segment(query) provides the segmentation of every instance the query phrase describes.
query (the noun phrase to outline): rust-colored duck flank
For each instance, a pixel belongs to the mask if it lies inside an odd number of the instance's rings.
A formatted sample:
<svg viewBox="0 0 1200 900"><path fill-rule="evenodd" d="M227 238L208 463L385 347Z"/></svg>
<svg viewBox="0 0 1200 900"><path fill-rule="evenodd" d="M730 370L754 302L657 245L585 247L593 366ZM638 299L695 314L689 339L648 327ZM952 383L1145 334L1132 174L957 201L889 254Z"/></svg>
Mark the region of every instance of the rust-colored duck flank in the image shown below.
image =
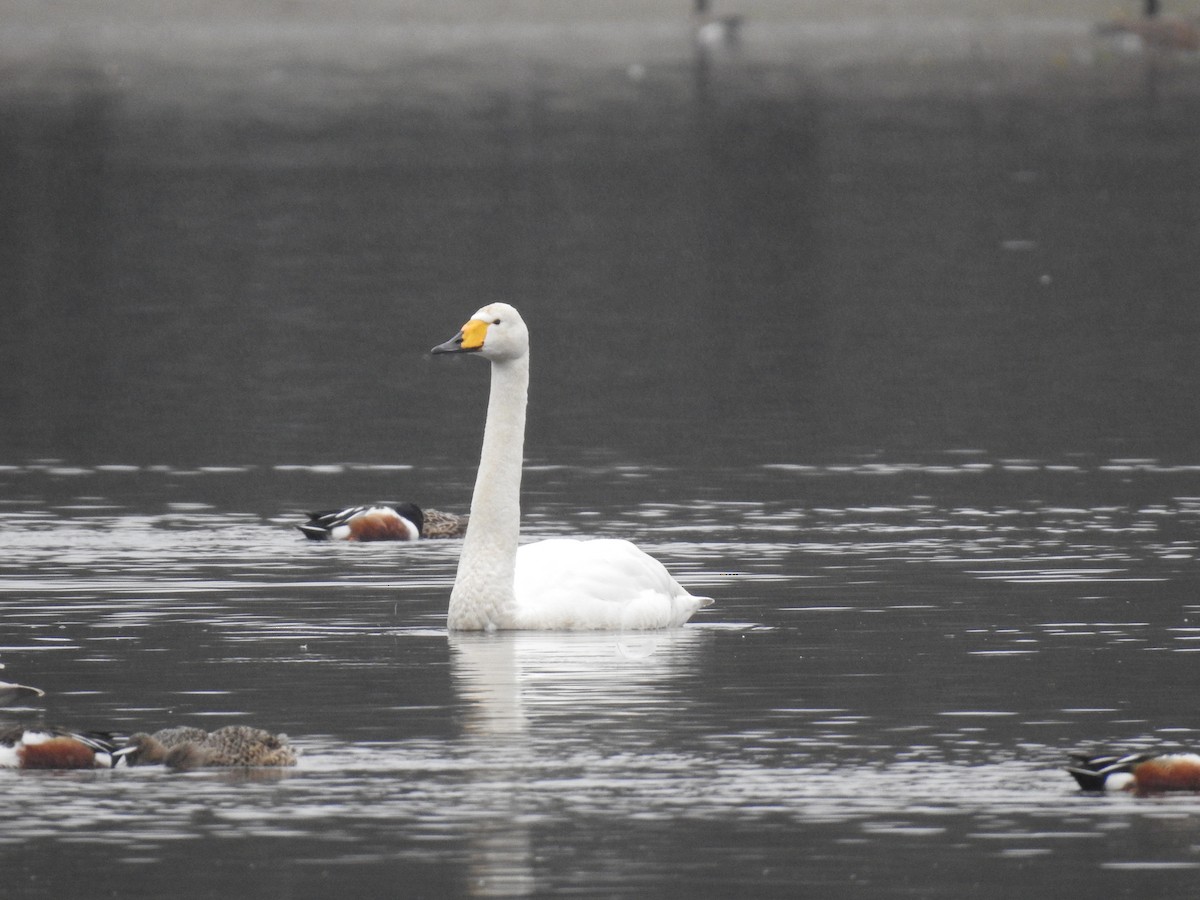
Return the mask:
<svg viewBox="0 0 1200 900"><path fill-rule="evenodd" d="M1082 789L1088 791L1113 791L1120 790L1143 794L1171 791L1200 791L1200 754L1180 752L1173 753L1147 752L1127 755L1090 755L1083 753L1071 753L1072 764L1066 768Z"/></svg>
<svg viewBox="0 0 1200 900"><path fill-rule="evenodd" d="M64 729L38 726L10 726L0 730L0 768L43 769L83 769L111 767L116 744L111 734L96 732L77 732Z"/></svg>

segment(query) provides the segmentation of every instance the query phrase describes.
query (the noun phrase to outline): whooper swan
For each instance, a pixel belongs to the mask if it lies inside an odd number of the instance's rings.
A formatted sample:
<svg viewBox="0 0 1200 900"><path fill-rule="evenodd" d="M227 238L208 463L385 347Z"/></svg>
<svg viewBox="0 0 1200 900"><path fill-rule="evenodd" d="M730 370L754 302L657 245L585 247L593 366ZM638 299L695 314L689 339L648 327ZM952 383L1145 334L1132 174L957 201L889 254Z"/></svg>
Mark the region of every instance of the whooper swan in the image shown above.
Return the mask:
<svg viewBox="0 0 1200 900"><path fill-rule="evenodd" d="M432 349L434 354L467 353L480 355L491 363L491 385L481 456L471 504L470 519L449 604L448 627L452 630L615 630L658 629L683 625L697 609L713 601L689 594L660 563L625 539L549 539L518 547L523 449L529 373L529 337L527 327L515 307L496 302L477 311L454 338Z"/></svg>

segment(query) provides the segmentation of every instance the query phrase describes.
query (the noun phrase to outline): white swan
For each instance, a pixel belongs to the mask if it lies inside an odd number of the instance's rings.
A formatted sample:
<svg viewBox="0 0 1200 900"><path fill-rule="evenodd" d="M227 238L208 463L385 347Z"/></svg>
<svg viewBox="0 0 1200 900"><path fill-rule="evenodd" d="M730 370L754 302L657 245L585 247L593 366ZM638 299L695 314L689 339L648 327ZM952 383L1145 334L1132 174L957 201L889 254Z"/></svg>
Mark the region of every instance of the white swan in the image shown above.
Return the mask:
<svg viewBox="0 0 1200 900"><path fill-rule="evenodd" d="M477 311L453 339L432 349L434 353L477 353L491 362L491 386L481 457L471 505L470 519L449 604L448 627L452 630L534 629L539 630L613 630L656 629L683 625L697 609L713 601L689 594L657 561L626 540L552 539L518 547L520 509L519 502L529 370L529 338L527 328L515 307L497 302Z"/></svg>

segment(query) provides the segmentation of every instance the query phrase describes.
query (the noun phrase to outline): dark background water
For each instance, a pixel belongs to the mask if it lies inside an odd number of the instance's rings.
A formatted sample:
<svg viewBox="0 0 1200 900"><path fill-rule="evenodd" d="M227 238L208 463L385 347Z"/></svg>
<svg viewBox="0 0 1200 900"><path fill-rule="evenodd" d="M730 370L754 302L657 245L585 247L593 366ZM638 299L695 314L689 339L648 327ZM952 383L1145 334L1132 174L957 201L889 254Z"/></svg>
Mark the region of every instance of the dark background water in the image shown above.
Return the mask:
<svg viewBox="0 0 1200 900"><path fill-rule="evenodd" d="M652 20L560 28L473 23L461 49L400 30L395 44L302 19L200 32L193 50L186 24L66 54L49 48L10 64L2 96L3 262L6 277L1 450L9 460L52 455L95 462L418 461L469 444L480 419L482 373L425 355L483 302L504 298L527 313L537 342L531 455L602 449L644 460L776 461L861 450L928 451L967 447L1014 453L1193 454L1196 441L1189 414L1200 376L1196 357L1197 73L1191 62L1117 53L1088 32L1088 20L996 44L996 24L983 20L949 41L929 17L925 52L824 63L802 17L758 52L752 17L740 53L694 54L685 15L664 4ZM853 46L855 17L846 15L842 43Z"/></svg>
<svg viewBox="0 0 1200 900"><path fill-rule="evenodd" d="M1196 392L1199 69L1194 58L1100 38L1092 26L1112 9L1066 0L1028 9L987 4L749 4L740 46L696 46L685 3L376 5L10 3L0 28L0 543L0 656L7 677L47 689L45 707L13 713L120 731L242 719L291 734L305 754L295 774L248 779L141 772L6 775L0 863L21 895L304 896L396 886L417 897L475 894L989 896L1054 889L1065 896L1191 896L1198 855L1196 799L1081 798L1060 768L1066 748L1193 743L1200 452L1191 414ZM715 605L677 635L448 637L442 626L459 545L315 547L290 530L303 508L393 497L462 512L469 501L486 398L484 365L427 356L479 306L499 298L522 309L535 341L523 524L528 536L590 532L633 537Z"/></svg>

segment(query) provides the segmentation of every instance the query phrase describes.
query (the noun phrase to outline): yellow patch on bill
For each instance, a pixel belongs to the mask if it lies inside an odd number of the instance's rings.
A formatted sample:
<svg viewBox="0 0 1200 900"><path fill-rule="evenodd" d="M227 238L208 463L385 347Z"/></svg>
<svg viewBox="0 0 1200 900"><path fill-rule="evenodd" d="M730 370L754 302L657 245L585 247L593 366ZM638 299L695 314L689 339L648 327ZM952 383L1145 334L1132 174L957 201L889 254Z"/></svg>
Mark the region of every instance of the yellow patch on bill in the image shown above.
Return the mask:
<svg viewBox="0 0 1200 900"><path fill-rule="evenodd" d="M465 324L462 329L462 337L461 347L465 350L471 350L480 348L483 346L488 326L487 322L476 319L472 319Z"/></svg>

